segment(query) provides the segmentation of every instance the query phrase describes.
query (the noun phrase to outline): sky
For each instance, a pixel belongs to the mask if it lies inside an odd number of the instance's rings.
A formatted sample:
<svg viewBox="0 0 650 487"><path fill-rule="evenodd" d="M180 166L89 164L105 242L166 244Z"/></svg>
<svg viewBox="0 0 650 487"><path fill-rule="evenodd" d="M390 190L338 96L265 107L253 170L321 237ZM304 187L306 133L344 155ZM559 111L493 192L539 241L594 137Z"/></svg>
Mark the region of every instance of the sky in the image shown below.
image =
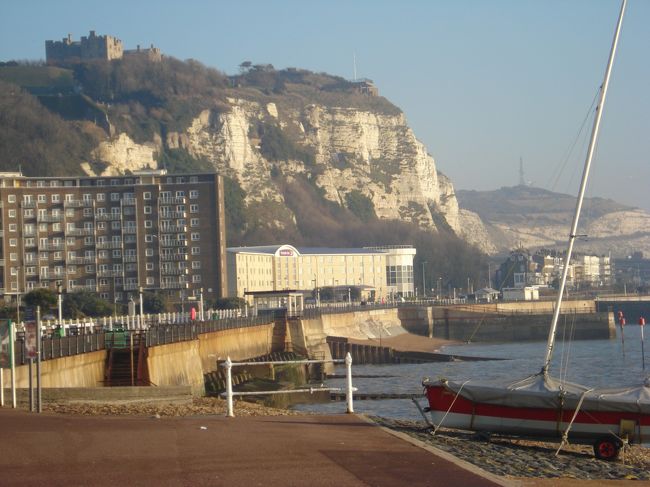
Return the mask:
<svg viewBox="0 0 650 487"><path fill-rule="evenodd" d="M71 35L76 41L91 30L120 38L127 49L154 44L165 54L181 59L191 58L229 74L237 73L240 62L271 63L277 68L296 67L352 79L356 76L373 79L381 94L402 109L417 138L424 143L440 171L450 177L456 189L490 190L519 184L521 159L526 183L558 192L577 194L592 119L583 126L603 77L621 1L617 0L332 0L150 1L0 0L0 59L45 59L44 41ZM602 121L601 132L587 195L610 198L627 205L650 209L650 0L629 0Z"/></svg>

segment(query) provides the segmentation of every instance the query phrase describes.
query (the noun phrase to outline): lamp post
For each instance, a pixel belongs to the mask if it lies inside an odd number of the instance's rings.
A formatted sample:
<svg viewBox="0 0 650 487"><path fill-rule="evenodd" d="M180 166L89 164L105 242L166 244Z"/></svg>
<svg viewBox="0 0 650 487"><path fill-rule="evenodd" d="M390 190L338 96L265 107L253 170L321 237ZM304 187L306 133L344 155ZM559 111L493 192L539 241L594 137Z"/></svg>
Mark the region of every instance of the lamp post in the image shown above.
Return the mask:
<svg viewBox="0 0 650 487"><path fill-rule="evenodd" d="M351 299L351 289L352 288L348 287L348 300L349 306L352 306Z"/></svg>
<svg viewBox="0 0 650 487"><path fill-rule="evenodd" d="M139 288L139 306L140 324L141 328L143 325L143 314L144 316L143 309L143 288L141 285Z"/></svg>
<svg viewBox="0 0 650 487"><path fill-rule="evenodd" d="M199 319L200 321L204 321L204 311L203 292L203 288L199 288Z"/></svg>
<svg viewBox="0 0 650 487"><path fill-rule="evenodd" d="M61 324L62 320L62 285L60 281L58 281L57 284L57 289L58 317L58 323Z"/></svg>
<svg viewBox="0 0 650 487"><path fill-rule="evenodd" d="M423 298L426 298L426 288L425 281L426 283L425 276L425 264L429 263L427 261L423 261L422 264L422 273L423 291Z"/></svg>

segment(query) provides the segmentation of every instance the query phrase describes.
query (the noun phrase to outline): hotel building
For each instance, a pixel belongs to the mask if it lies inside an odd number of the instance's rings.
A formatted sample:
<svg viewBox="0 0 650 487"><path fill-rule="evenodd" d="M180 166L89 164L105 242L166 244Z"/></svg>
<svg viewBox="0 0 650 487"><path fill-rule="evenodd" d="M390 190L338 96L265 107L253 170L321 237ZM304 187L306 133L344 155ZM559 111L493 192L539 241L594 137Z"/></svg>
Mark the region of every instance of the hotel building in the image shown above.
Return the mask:
<svg viewBox="0 0 650 487"><path fill-rule="evenodd" d="M223 296L227 288L225 268L225 230L223 184L221 177L215 174L167 175L165 170L136 172L132 175L109 177L25 177L19 173L0 173L0 292L6 301L37 288L61 289L65 292L87 289L112 302L126 302L131 298L136 299L139 290L161 291L177 302L203 292L205 300Z"/></svg>
<svg viewBox="0 0 650 487"><path fill-rule="evenodd" d="M410 296L414 295L413 270L413 259L417 250L410 246L395 246L364 248L297 248L290 245L273 245L271 246L241 247L227 248L227 256L229 283L229 295L243 297L246 292L267 291L276 291L289 289L306 291L324 287L359 286L371 291L375 299L388 298L395 295Z"/></svg>

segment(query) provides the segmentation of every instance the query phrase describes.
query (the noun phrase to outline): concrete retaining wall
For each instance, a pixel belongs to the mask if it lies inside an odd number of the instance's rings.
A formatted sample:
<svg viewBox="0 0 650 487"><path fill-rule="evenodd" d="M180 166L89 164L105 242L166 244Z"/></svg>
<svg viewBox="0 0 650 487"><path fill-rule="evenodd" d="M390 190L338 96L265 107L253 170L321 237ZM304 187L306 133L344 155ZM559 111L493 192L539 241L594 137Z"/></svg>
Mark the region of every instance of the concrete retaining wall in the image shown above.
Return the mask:
<svg viewBox="0 0 650 487"><path fill-rule="evenodd" d="M198 335L198 350L202 371L207 372L216 370L217 360L225 360L229 355L232 361L238 361L268 354L272 352L272 344L274 323L257 326L226 330Z"/></svg>
<svg viewBox="0 0 650 487"><path fill-rule="evenodd" d="M199 340L192 340L151 347L148 350L147 363L150 381L157 386L190 386L193 394L204 395L205 391L203 372L199 355Z"/></svg>
<svg viewBox="0 0 650 487"><path fill-rule="evenodd" d="M42 388L42 398L45 403L101 402L132 403L142 402L187 403L192 400L191 388L187 386L165 387L153 387L144 386L140 387L112 387L90 388ZM16 395L18 404L28 404L30 391L26 388L19 388ZM11 404L11 390L5 387L5 404Z"/></svg>
<svg viewBox="0 0 650 487"><path fill-rule="evenodd" d="M103 386L106 357L107 352L103 350L44 361L41 364L41 379L43 388L77 387L82 388ZM29 388L29 365L16 366L16 388ZM11 385L10 369L4 369L3 373L5 386ZM36 376L36 368L34 364L34 379Z"/></svg>

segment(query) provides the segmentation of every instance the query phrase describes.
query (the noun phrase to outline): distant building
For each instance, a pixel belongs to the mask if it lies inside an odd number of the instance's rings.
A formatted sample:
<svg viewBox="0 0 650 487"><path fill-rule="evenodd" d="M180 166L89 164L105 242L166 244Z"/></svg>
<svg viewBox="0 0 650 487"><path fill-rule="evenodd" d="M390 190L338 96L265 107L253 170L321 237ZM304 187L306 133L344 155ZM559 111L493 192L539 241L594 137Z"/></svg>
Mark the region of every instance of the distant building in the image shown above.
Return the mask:
<svg viewBox="0 0 650 487"><path fill-rule="evenodd" d="M351 81L354 88L358 93L370 96L379 96L378 88L374 85L373 81L369 79L364 78L362 79Z"/></svg>
<svg viewBox="0 0 650 487"><path fill-rule="evenodd" d="M539 300L539 291L537 287L531 286L525 286L527 287L515 288L503 288L502 293L504 301L524 301Z"/></svg>
<svg viewBox="0 0 650 487"><path fill-rule="evenodd" d="M363 288L368 296L377 300L397 295L404 296L414 296L413 267L413 259L417 250L410 246L398 246L363 248L298 248L285 244L279 245L248 247L235 247L227 249L227 258L229 282L229 295L243 297L245 293L286 290L315 290L326 287L331 288L338 294L346 294L346 288L353 287Z"/></svg>
<svg viewBox="0 0 650 487"><path fill-rule="evenodd" d="M95 31L90 31L89 36L82 36L80 41L73 41L70 34L60 41L45 40L46 63L51 65L66 64L72 64L94 60L103 60L108 61L121 59L125 56L140 56L151 61L159 61L163 58L160 49L152 46L141 50L139 45L135 50L124 50L122 40L109 35L96 35Z"/></svg>

